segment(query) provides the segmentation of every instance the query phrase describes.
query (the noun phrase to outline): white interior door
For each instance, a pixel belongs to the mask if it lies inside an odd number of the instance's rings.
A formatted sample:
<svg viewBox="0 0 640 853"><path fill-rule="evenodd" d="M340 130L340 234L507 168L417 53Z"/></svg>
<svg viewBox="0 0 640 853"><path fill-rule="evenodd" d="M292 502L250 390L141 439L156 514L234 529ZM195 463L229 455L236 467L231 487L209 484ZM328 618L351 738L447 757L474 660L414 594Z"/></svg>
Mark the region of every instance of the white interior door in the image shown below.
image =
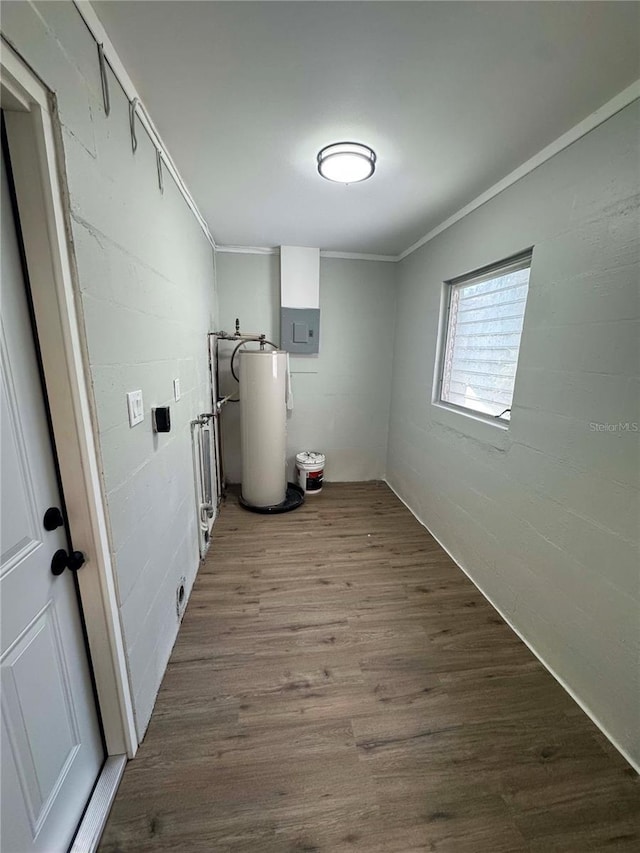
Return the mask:
<svg viewBox="0 0 640 853"><path fill-rule="evenodd" d="M51 573L51 560L57 550L67 548L64 526L47 532L42 521L47 508L61 506L39 375L3 158L1 165L1 312L0 351L1 359L0 560L2 753L0 849L5 853L67 851L101 767L104 755L73 577L68 568L58 577Z"/></svg>

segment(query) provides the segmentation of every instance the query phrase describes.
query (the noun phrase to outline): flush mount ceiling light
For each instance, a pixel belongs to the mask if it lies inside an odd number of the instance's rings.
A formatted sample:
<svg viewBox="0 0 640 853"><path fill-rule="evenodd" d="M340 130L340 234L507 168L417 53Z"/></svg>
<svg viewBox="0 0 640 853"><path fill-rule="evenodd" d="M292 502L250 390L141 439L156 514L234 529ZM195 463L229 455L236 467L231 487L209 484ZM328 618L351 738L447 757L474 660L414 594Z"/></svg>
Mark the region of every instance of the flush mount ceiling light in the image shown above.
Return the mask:
<svg viewBox="0 0 640 853"><path fill-rule="evenodd" d="M329 180L346 184L361 182L372 176L375 170L376 154L372 149L365 145L353 142L341 142L325 146L317 155L318 170L321 176Z"/></svg>

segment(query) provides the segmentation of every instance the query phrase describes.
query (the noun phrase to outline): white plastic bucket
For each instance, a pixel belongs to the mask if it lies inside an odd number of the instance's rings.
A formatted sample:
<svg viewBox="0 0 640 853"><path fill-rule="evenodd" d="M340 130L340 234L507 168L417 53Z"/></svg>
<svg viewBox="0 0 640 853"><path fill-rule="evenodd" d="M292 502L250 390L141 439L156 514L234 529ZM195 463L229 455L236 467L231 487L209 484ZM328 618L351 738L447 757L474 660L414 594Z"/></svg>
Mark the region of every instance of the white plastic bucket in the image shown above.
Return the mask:
<svg viewBox="0 0 640 853"><path fill-rule="evenodd" d="M322 490L325 461L325 455L321 453L312 451L304 451L296 455L296 476L297 482L306 495L318 494Z"/></svg>

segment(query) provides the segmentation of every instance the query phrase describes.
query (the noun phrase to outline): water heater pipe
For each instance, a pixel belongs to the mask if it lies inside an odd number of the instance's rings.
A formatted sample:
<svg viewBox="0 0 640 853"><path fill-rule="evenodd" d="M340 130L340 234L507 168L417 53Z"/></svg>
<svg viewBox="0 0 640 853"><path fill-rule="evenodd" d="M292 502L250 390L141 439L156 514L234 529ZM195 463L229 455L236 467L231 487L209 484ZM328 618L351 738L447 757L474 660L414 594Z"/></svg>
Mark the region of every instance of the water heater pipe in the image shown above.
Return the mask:
<svg viewBox="0 0 640 853"><path fill-rule="evenodd" d="M268 344L276 350L280 348L272 342L265 339L264 335L259 338L254 338L246 340L241 340L234 349L231 356L230 365L231 372L235 380L239 383L239 378L234 368L234 363L236 355L239 349L247 343L253 341L260 343L260 348L264 350L264 344Z"/></svg>

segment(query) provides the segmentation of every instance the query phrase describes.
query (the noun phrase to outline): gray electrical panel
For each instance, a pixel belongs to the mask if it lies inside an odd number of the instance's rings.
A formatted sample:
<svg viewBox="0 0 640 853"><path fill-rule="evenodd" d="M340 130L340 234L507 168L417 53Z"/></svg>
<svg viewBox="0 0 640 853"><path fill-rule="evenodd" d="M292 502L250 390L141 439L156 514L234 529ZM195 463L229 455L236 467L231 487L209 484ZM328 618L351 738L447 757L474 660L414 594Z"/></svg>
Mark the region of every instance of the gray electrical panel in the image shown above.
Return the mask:
<svg viewBox="0 0 640 853"><path fill-rule="evenodd" d="M280 344L282 349L295 354L317 354L319 350L320 309L305 308L300 309L281 307L281 325Z"/></svg>

